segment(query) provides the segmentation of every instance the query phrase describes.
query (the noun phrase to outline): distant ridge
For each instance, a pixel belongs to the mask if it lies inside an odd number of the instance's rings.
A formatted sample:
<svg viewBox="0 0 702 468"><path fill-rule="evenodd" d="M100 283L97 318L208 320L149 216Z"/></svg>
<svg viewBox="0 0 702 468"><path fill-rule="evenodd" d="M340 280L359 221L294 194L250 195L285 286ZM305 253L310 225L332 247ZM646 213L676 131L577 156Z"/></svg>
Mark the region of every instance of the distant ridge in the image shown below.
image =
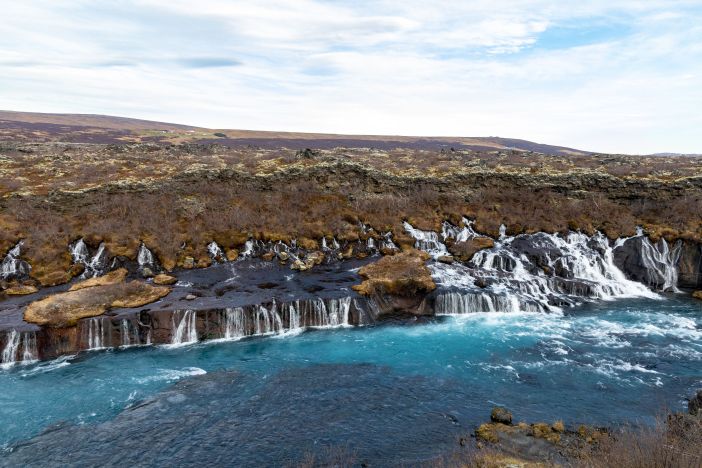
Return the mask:
<svg viewBox="0 0 702 468"><path fill-rule="evenodd" d="M525 140L496 137L438 137L375 135L351 135L312 133L263 131L228 129L213 129L177 124L102 115L18 112L0 110L0 140L5 141L95 143L110 143L114 144L144 142L169 143L216 143L233 147L250 145L265 148L285 147L292 148L306 147L324 149L339 147L371 147L384 150L398 148L434 150L467 149L485 151L507 150L530 151L553 155L585 155L591 152L570 148L537 143Z"/></svg>

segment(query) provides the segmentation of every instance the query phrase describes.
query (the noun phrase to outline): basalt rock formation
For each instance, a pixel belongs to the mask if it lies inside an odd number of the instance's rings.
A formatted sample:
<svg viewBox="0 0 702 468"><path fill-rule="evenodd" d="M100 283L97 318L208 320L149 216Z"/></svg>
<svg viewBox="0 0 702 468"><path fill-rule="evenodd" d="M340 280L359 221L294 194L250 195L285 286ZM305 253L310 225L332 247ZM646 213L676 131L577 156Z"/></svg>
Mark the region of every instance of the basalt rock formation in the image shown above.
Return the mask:
<svg viewBox="0 0 702 468"><path fill-rule="evenodd" d="M296 146L295 139L257 145L196 144L186 139L120 144L36 142L29 131L13 142L11 127L0 145L0 248L6 254L1 264L0 341L7 362L45 358L86 349L152 343L180 343L209 338L233 338L289 331L312 326L340 326L370 323L388 317L499 311L552 312L587 301L702 288L702 220L696 207L702 206L702 158L604 155L559 150L551 154L501 146L473 147L404 146L401 140L389 146L376 137L377 147ZM263 278L247 268L247 264L263 268ZM335 286L319 277L323 274L335 276ZM242 273L250 280L232 279Z"/></svg>

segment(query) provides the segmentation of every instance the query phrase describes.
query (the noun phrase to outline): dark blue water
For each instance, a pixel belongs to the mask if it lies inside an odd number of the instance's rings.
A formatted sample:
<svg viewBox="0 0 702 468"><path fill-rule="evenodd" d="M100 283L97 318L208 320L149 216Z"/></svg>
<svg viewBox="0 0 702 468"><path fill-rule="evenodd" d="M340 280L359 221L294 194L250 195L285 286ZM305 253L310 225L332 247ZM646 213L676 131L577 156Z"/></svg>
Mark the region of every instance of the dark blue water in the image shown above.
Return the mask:
<svg viewBox="0 0 702 468"><path fill-rule="evenodd" d="M626 300L573 309L564 315L532 313L493 313L441 318L429 323L402 323L372 327L309 331L298 335L227 342L212 342L176 348L142 348L88 353L69 359L15 368L0 374L0 443L9 447L63 421L61 428L38 438L35 445L16 449L7 460L26 461L41 452L55 462L75 463L78 455L83 462L128 461L134 438L140 440L138 457L130 462L222 462L253 465L296 460L323 447L343 447L360 460L406 462L426 459L451 447L458 435L470 432L487 418L492 405L507 405L519 420L564 420L568 426L581 423L613 425L628 421L649 422L665 409L684 410L684 398L702 386L702 303L671 296L664 300ZM146 398L151 404L139 406Z"/></svg>

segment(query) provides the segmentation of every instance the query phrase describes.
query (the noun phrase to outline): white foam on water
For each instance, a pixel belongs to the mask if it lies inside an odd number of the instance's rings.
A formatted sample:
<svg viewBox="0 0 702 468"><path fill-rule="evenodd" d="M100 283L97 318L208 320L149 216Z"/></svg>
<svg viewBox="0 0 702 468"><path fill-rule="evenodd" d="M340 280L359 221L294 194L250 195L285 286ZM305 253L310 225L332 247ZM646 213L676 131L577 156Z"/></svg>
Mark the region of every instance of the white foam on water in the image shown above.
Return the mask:
<svg viewBox="0 0 702 468"><path fill-rule="evenodd" d="M132 380L140 384L142 384L159 381L174 381L193 376L199 375L203 375L207 373L204 369L197 367L187 367L182 369L156 369L153 375L151 375L144 377L133 377Z"/></svg>

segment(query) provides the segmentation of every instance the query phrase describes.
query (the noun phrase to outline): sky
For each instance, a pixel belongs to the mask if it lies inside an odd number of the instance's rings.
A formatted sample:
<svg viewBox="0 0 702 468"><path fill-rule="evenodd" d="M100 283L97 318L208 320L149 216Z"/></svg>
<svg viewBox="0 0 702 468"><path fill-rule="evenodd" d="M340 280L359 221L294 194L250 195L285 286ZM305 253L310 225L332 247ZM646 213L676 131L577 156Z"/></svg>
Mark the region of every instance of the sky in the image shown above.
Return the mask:
<svg viewBox="0 0 702 468"><path fill-rule="evenodd" d="M502 136L605 152L648 154L658 152L702 153L702 0L556 0L390 1L342 0L236 1L134 0L110 1L0 0L0 110L106 114L219 128L366 134L445 136Z"/></svg>

